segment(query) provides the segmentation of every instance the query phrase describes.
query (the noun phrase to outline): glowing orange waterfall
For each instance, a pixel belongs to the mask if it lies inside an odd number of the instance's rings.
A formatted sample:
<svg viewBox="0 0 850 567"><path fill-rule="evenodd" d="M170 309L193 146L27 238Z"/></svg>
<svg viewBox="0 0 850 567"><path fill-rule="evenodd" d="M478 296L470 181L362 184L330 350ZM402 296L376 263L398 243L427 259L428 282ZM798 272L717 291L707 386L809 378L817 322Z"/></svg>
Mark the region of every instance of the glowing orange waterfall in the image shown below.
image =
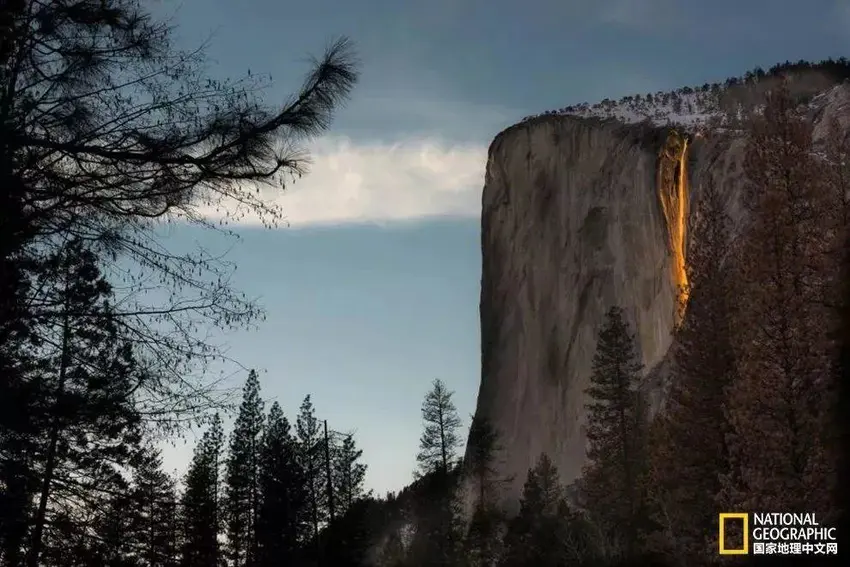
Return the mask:
<svg viewBox="0 0 850 567"><path fill-rule="evenodd" d="M686 242L688 195L687 159L688 139L672 130L660 154L658 187L661 204L666 223L672 260L673 282L677 290L677 307L676 320L678 325L683 318L688 298L688 283L685 254L686 250Z"/></svg>

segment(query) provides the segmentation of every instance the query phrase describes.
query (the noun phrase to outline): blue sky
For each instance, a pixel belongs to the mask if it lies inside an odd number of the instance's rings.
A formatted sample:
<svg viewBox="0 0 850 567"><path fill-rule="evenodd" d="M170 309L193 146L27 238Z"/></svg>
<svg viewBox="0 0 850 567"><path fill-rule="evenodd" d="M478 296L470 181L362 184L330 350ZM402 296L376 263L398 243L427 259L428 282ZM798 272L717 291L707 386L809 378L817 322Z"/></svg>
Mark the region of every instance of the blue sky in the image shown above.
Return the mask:
<svg viewBox="0 0 850 567"><path fill-rule="evenodd" d="M274 82L265 95L270 104L283 99L299 85L310 55L319 55L332 36L349 35L356 43L362 63L362 79L349 104L340 113L331 132L313 145L311 173L277 198L290 226L267 231L246 220L229 258L238 265L236 283L266 307L268 319L259 330L229 336L230 354L246 366L260 369L264 396L279 401L292 418L305 394L311 393L319 415L337 429L355 430L369 468L367 485L380 493L401 488L411 480L421 427L419 407L432 379L441 377L456 393L456 403L466 422L474 409L479 381L478 287L480 278L479 209L487 146L497 132L526 115L581 102L709 82L781 61L843 56L850 40L850 0L715 0L711 2L686 0L432 0L428 2L317 0L296 3L285 0L161 0L153 4L156 14L172 17L179 47L192 48L209 39L210 74L221 77L268 73ZM171 228L171 241L208 243L210 236L193 227ZM182 471L191 452L186 446L167 450L168 466Z"/></svg>

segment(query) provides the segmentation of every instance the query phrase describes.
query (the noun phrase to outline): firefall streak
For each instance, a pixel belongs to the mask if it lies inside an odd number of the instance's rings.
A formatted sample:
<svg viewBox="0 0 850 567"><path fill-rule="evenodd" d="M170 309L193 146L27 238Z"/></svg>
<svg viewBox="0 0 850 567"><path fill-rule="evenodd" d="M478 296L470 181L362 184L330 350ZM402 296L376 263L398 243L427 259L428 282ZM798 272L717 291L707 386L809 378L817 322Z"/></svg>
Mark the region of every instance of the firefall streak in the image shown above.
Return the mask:
<svg viewBox="0 0 850 567"><path fill-rule="evenodd" d="M680 294L681 311L684 311L688 298L688 283L685 254L686 242L686 223L687 207L689 196L688 188L687 167L688 138L683 138L682 149L679 159L679 177L677 187L677 194L678 208L676 217L677 229L674 252L676 275L676 280Z"/></svg>
<svg viewBox="0 0 850 567"><path fill-rule="evenodd" d="M673 282L677 290L677 300L676 323L680 323L684 315L688 297L688 283L685 254L686 242L686 223L688 200L687 154L688 150L688 139L672 131L662 151L659 175L659 195L669 235L669 244L672 260ZM665 175L668 170L673 168L672 175Z"/></svg>

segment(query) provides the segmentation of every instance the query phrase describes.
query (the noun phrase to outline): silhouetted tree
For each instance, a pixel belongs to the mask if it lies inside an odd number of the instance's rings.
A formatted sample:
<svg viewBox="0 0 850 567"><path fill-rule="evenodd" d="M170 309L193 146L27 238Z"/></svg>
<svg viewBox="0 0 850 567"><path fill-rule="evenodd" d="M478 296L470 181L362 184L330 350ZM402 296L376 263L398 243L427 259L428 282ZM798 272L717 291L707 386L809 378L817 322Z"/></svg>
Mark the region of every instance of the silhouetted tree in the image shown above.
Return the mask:
<svg viewBox="0 0 850 567"><path fill-rule="evenodd" d="M425 474L432 472L439 472L446 475L457 460L457 451L461 443L458 431L461 425L461 421L454 404L452 400L453 392L449 391L441 380L437 379L432 384L432 388L426 395L422 407L422 417L424 424L424 431L420 440L420 451L417 456L420 473Z"/></svg>
<svg viewBox="0 0 850 567"><path fill-rule="evenodd" d="M222 518L219 499L220 486L219 475L223 445L223 434L220 417L216 413L210 426L195 449L194 455L185 479L185 486L181 501L181 517L183 525L182 557L181 564L185 567L218 567L222 558L219 549L218 537L221 530Z"/></svg>
<svg viewBox="0 0 850 567"><path fill-rule="evenodd" d="M134 522L136 518L133 499L131 495L131 487L127 483L116 486L117 490L109 495L105 502L98 510L92 522L93 531L95 535L91 542L92 546L84 555L91 565L98 565L122 567L134 567L140 565L142 561L133 536L134 532ZM76 559L86 561L80 555L78 550Z"/></svg>
<svg viewBox="0 0 850 567"><path fill-rule="evenodd" d="M24 549L33 515L31 504L39 487L35 456L46 426L38 413L27 410L39 406L42 394L40 382L31 378L38 372L38 360L29 352L30 326L18 309L26 304L23 298L23 274L18 272L19 281L8 281L6 289L0 289L0 307L10 315L8 320L0 320L0 420L0 528L0 564L14 566L23 565ZM11 278L12 262L7 262L6 273Z"/></svg>
<svg viewBox="0 0 850 567"><path fill-rule="evenodd" d="M501 450L498 433L489 420L481 414L472 419L467 445L467 454L463 469L467 478L471 482L474 492L473 512L467 534L466 549L471 565L491 566L498 555L499 533L503 517L499 504L500 492L508 480L500 477L497 467L498 454Z"/></svg>
<svg viewBox="0 0 850 567"><path fill-rule="evenodd" d="M263 567L296 564L300 542L299 536L306 531L301 524L305 518L303 512L308 504L304 474L301 465L297 444L291 433L290 426L279 404L274 402L269 412L260 453L260 503L257 528L258 564Z"/></svg>
<svg viewBox="0 0 850 567"><path fill-rule="evenodd" d="M162 457L158 450L149 449L141 453L136 463L132 489L128 502L129 506L123 509L122 513L130 519L126 538L143 564L153 567L175 567L179 563L176 535L177 509L174 481L162 469Z"/></svg>
<svg viewBox="0 0 850 567"><path fill-rule="evenodd" d="M587 432L589 465L585 467L584 498L594 520L602 524L606 530L614 530L622 535L627 554L631 556L636 550L642 505L641 492L645 467L645 451L642 432L645 428L639 389L642 367L634 338L620 308L615 306L608 311L602 328L599 333L587 395L590 400L587 406Z"/></svg>
<svg viewBox="0 0 850 567"><path fill-rule="evenodd" d="M505 539L505 553L501 563L504 567L529 567L533 566L552 567L576 563L584 558L577 554L580 548L567 545L573 535L570 533L572 514L566 502L564 491L560 482L557 469L544 453L534 468L529 470L522 494L519 513L510 523Z"/></svg>
<svg viewBox="0 0 850 567"><path fill-rule="evenodd" d="M385 509L386 503L368 496L355 501L328 529L323 535L327 549L326 564L341 567L358 567L370 565L384 565L385 563L379 559L375 561L375 549L386 535L387 526L392 522Z"/></svg>
<svg viewBox="0 0 850 567"><path fill-rule="evenodd" d="M364 484L367 467L365 463L361 462L363 451L357 448L353 434L344 434L341 443L333 450L333 471L336 499L337 515L344 515L351 506L364 495Z"/></svg>
<svg viewBox="0 0 850 567"><path fill-rule="evenodd" d="M826 522L834 509L835 464L830 441L836 426L830 411L834 389L827 371L832 352L829 335L835 315L827 306L830 270L831 232L829 225L831 200L812 150L812 125L799 111L783 84L770 94L763 114L752 119L745 161L746 186L745 203L749 216L746 237L742 239L737 258L735 320L733 325L737 381L731 386L728 407L731 429L728 442L732 467L724 479L723 506L730 509L818 510Z"/></svg>
<svg viewBox="0 0 850 567"><path fill-rule="evenodd" d="M259 505L260 458L264 423L263 402L260 396L260 387L257 373L251 370L243 390L243 399L230 438L225 481L225 505L227 521L227 532L231 564L235 567L243 565L252 565L256 555L256 528Z"/></svg>
<svg viewBox="0 0 850 567"><path fill-rule="evenodd" d="M460 444L459 429L462 423L452 399L453 395L441 380L434 380L432 387L426 395L421 408L424 429L420 442L420 451L417 456L419 467L418 473L424 482L427 497L416 514L418 522L416 541L419 550L413 554L419 560L435 566L448 566L455 562L461 552L462 534L461 530L458 485L457 451Z"/></svg>
<svg viewBox="0 0 850 567"><path fill-rule="evenodd" d="M304 475L305 486L308 499L308 505L305 511L308 524L311 528L311 532L303 535L307 538L313 538L314 545L318 545L318 538L321 524L326 520L326 490L323 465L323 437L319 422L315 415L315 410L309 395L302 402L296 422L296 436L299 446L299 458Z"/></svg>
<svg viewBox="0 0 850 567"><path fill-rule="evenodd" d="M111 303L111 289L98 270L96 257L76 239L50 258L50 270L43 273L38 284L45 289L44 296L57 306L62 318L49 320L39 327L36 345L42 362L30 379L36 384L40 397L36 405L24 408L38 424L43 435L37 444L40 453L33 464L38 472L39 491L37 496L28 561L30 567L38 566L46 532L55 523L50 519L53 511L81 493L95 494L115 478L114 467L127 463L140 439L139 417L134 404L134 393L138 383L146 378L145 370L138 365L132 349L119 333ZM69 523L74 521L73 508L62 518Z"/></svg>

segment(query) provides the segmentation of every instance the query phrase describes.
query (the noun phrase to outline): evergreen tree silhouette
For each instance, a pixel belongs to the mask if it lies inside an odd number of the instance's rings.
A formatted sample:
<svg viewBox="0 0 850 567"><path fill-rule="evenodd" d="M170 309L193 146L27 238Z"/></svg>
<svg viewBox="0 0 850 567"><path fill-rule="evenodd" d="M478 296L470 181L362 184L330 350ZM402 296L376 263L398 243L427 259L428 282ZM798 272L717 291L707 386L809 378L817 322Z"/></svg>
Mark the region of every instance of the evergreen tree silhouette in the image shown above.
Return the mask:
<svg viewBox="0 0 850 567"><path fill-rule="evenodd" d="M420 451L417 456L420 474L435 473L447 475L456 462L457 458L457 451L460 445L459 429L462 423L452 399L453 394L440 379L436 379L432 384L432 388L426 395L421 409L424 430L420 440Z"/></svg>
<svg viewBox="0 0 850 567"><path fill-rule="evenodd" d="M499 443L499 435L489 419L480 414L473 418L467 443L467 453L464 470L467 480L471 481L474 494L473 513L467 533L465 548L471 565L492 565L498 555L499 531L503 516L499 506L502 489L509 479L500 478L498 470L498 454L502 449Z"/></svg>
<svg viewBox="0 0 850 567"><path fill-rule="evenodd" d="M290 425L279 404L275 401L270 408L262 441L259 464L260 504L257 528L258 554L258 565L265 567L296 564L300 547L300 537L305 531L303 524L308 503L305 481L305 474L301 466L297 443L292 435Z"/></svg>
<svg viewBox="0 0 850 567"><path fill-rule="evenodd" d="M643 443L644 418L639 390L642 368L634 337L624 319L622 309L614 306L607 312L604 324L599 333L587 395L589 399L587 421L588 455L590 462L584 470L584 497L593 517L608 529L622 534L627 555L636 552L642 502L640 490L643 484L645 450Z"/></svg>
<svg viewBox="0 0 850 567"><path fill-rule="evenodd" d="M341 442L335 448L333 462L334 490L337 496L336 503L338 515L342 515L361 498L365 495L364 486L367 465L361 461L364 452L357 447L353 434L344 434Z"/></svg>
<svg viewBox="0 0 850 567"><path fill-rule="evenodd" d="M182 540L181 564L185 567L218 567L223 559L219 547L218 539L221 531L222 519L219 495L220 491L219 473L221 466L223 443L223 433L220 419L217 413L213 418L212 422L195 449L193 458L186 476L181 500Z"/></svg>
<svg viewBox="0 0 850 567"><path fill-rule="evenodd" d="M566 545L571 515L567 505L557 469L548 457L543 454L534 468L529 470L522 494L519 513L510 523L508 531L505 536L505 553L501 564L505 567L528 567L535 565L546 567L555 567L567 564L569 547ZM574 558L569 563L574 564Z"/></svg>
<svg viewBox="0 0 850 567"><path fill-rule="evenodd" d="M256 528L260 502L260 459L264 424L263 401L260 397L260 387L257 373L251 369L244 387L242 402L231 433L226 467L225 488L225 503L227 522L227 532L231 564L235 567L246 565L252 565L256 556Z"/></svg>
<svg viewBox="0 0 850 567"><path fill-rule="evenodd" d="M431 389L426 393L421 410L424 430L420 440L420 450L417 456L419 466L418 473L428 496L423 502L417 515L419 526L416 537L419 550L413 555L419 560L435 566L450 566L457 560L461 551L462 537L460 519L458 484L459 472L457 453L460 443L459 430L462 424L453 400L453 394L442 381L437 379L433 381Z"/></svg>
<svg viewBox="0 0 850 567"><path fill-rule="evenodd" d="M308 394L302 402L296 422L296 437L299 447L299 458L304 475L305 488L308 499L308 505L305 511L307 524L311 530L303 535L304 539L313 539L314 549L318 550L320 526L325 522L327 515L326 487L325 483L323 461L324 454L323 437L319 422L315 415L315 410L310 397Z"/></svg>
<svg viewBox="0 0 850 567"><path fill-rule="evenodd" d="M128 464L141 439L140 416L136 410L134 392L149 377L136 359L130 344L121 337L111 302L111 288L101 275L95 255L78 240L71 240L61 250L49 258L50 270L40 274L39 285L44 288L45 301L56 306L58 317L41 326L38 333L38 352L42 362L29 379L36 385L40 399L27 409L44 435L35 443L40 453L33 464L37 469L38 488L28 560L30 567L36 567L53 522L50 516L59 510L64 523L75 523L77 509L64 504L74 501L72 494L105 492L116 478L115 467Z"/></svg>
<svg viewBox="0 0 850 567"><path fill-rule="evenodd" d="M139 454L136 462L132 486L128 500L129 507L124 509L124 515L129 516L130 524L126 538L132 545L141 561L150 566L175 567L179 561L176 537L177 507L174 481L162 469L162 459L160 451L149 448Z"/></svg>

